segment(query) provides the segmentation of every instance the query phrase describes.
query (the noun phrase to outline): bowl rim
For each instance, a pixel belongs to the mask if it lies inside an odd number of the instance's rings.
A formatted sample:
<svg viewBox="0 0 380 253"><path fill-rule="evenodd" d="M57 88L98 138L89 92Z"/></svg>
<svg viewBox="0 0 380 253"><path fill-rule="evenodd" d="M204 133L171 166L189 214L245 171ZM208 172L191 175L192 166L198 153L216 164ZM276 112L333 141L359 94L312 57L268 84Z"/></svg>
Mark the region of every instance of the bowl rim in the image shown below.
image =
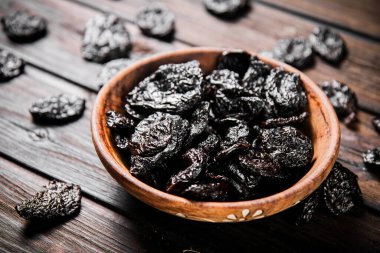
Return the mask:
<svg viewBox="0 0 380 253"><path fill-rule="evenodd" d="M142 194L153 194L161 200L167 203L174 202L183 205L197 205L203 208L226 208L233 209L237 208L242 209L254 206L262 206L265 204L274 203L281 199L290 195L300 195L303 189L306 189L306 195L302 194L302 199L298 200L296 204L316 190L325 179L331 170L334 163L338 155L340 143L340 131L339 122L333 107L327 97L315 82L311 80L308 76L291 66L279 61L262 56L250 50L244 50L252 55L257 57L272 66L281 67L288 71L299 74L301 78L304 82L308 82L310 90L316 95L321 102L321 106L325 107L323 111L326 115L325 120L329 122L331 137L325 153L329 155L311 174L308 172L292 186L284 190L268 196L252 200L219 202L191 200L162 191L148 185L131 175L127 167L118 163L113 157L106 145L104 139L106 134L101 130L101 125L103 120L98 113L105 104L106 95L109 94L110 89L118 84L119 80L125 76L127 72L131 72L136 69L148 63L164 58L169 58L174 57L179 54L210 53L221 53L227 50L237 50L234 48L210 47L193 47L158 54L145 58L134 63L121 71L108 82L99 92L94 103L91 118L91 125L92 137L95 148L98 155L103 164L110 174L131 194L136 197L135 191L142 191ZM322 177L322 181L317 179ZM307 186L312 184L312 188ZM281 210L287 209L291 205Z"/></svg>

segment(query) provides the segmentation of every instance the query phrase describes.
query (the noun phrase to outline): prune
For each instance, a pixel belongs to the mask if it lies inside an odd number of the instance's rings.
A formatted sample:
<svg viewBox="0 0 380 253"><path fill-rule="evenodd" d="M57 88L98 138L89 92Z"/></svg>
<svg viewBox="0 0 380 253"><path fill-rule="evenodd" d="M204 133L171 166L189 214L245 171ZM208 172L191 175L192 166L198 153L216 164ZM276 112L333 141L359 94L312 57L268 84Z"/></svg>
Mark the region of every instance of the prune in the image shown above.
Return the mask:
<svg viewBox="0 0 380 253"><path fill-rule="evenodd" d="M207 164L208 156L209 155L200 149L194 149L194 148L185 152L182 156L183 160L185 160L189 165L189 166L175 174L171 176L168 182L167 189L166 187L167 192L171 192L175 191L179 188L187 185L194 181L201 173L205 168Z"/></svg>
<svg viewBox="0 0 380 253"><path fill-rule="evenodd" d="M369 150L362 154L363 160L364 163L367 168L372 169L375 171L380 172L380 147L379 147Z"/></svg>
<svg viewBox="0 0 380 253"><path fill-rule="evenodd" d="M161 188L162 183L163 179L166 175L168 169L165 164L160 161L160 157L158 156L145 157L136 155L131 155L131 165L130 172L134 177L138 178L144 182L157 188Z"/></svg>
<svg viewBox="0 0 380 253"><path fill-rule="evenodd" d="M214 158L214 162L221 162L225 160L233 154L235 154L241 151L243 151L249 149L251 146L251 144L244 142L238 142L234 144L233 145L226 147L217 153Z"/></svg>
<svg viewBox="0 0 380 253"><path fill-rule="evenodd" d="M325 60L331 63L336 64L340 63L344 58L346 54L346 47L344 42L340 35L326 27L314 27L313 31L309 37L310 42L314 51L318 54Z"/></svg>
<svg viewBox="0 0 380 253"><path fill-rule="evenodd" d="M313 156L313 147L310 139L297 129L293 127L289 126L280 127L267 129L262 130L257 138L256 145L259 145L262 150L267 153L272 157L273 161L279 164L283 167L289 169L293 169L302 168L306 166L310 163Z"/></svg>
<svg viewBox="0 0 380 253"><path fill-rule="evenodd" d="M342 83L335 80L325 81L320 83L320 87L329 99L333 106L339 118L343 120L344 123L349 125L357 120L357 115L356 117L357 109L357 98L354 92L346 85Z"/></svg>
<svg viewBox="0 0 380 253"><path fill-rule="evenodd" d="M146 117L142 114L137 112L133 109L132 108L128 102L126 103L124 108L127 115L133 119L137 121L139 121L145 118Z"/></svg>
<svg viewBox="0 0 380 253"><path fill-rule="evenodd" d="M215 134L209 134L206 139L200 142L197 146L197 147L201 149L205 152L210 155L211 154L219 147L221 140L219 136Z"/></svg>
<svg viewBox="0 0 380 253"><path fill-rule="evenodd" d="M70 96L66 94L61 94L57 96L53 96L37 100L31 107L29 110L33 118L36 122L45 123L62 123L72 121L78 118L83 114L85 107L85 100L81 98L74 96Z"/></svg>
<svg viewBox="0 0 380 253"><path fill-rule="evenodd" d="M236 49L237 50L232 50L223 52L220 58L216 68L218 70L228 69L229 70L239 74L239 77L242 78L250 65L251 55L246 52L242 50Z"/></svg>
<svg viewBox="0 0 380 253"><path fill-rule="evenodd" d="M181 194L182 195L188 198L193 199L199 200L218 201L224 201L229 199L230 197L230 187L228 183L226 182L219 182L215 183L196 183L189 186L182 191Z"/></svg>
<svg viewBox="0 0 380 253"><path fill-rule="evenodd" d="M129 34L122 21L114 15L100 15L90 19L87 23L85 29L82 44L82 55L84 59L91 61L102 63L119 58L127 57L131 47L131 42Z"/></svg>
<svg viewBox="0 0 380 253"><path fill-rule="evenodd" d="M227 69L223 69L221 70L214 70L211 74L206 77L206 79L209 83L209 84L214 86L218 89L224 92L229 92L237 94L239 94L239 92L243 90L243 87L240 85L239 80L239 76L237 73Z"/></svg>
<svg viewBox="0 0 380 253"><path fill-rule="evenodd" d="M174 14L167 9L163 4L157 3L152 3L139 11L136 17L136 23L143 33L150 36L161 38L166 37L173 33L175 25L175 18Z"/></svg>
<svg viewBox="0 0 380 253"><path fill-rule="evenodd" d="M128 94L127 99L132 108L137 110L144 111L158 110L166 112L183 113L194 107L201 99L201 85L203 81L203 73L199 66L199 62L195 61L191 61L186 63L161 65L157 71L142 81Z"/></svg>
<svg viewBox="0 0 380 253"><path fill-rule="evenodd" d="M304 122L309 115L307 112L304 112L300 114L300 115L288 117L282 117L270 119L264 120L266 121L261 122L260 126L264 128L268 128L277 127L294 124L298 124Z"/></svg>
<svg viewBox="0 0 380 253"><path fill-rule="evenodd" d="M240 123L239 125L235 126L229 128L226 135L223 140L222 144L222 148L230 147L236 143L248 143L251 135L251 133L250 129L246 124Z"/></svg>
<svg viewBox="0 0 380 253"><path fill-rule="evenodd" d="M223 170L223 174L227 175L230 179L231 178L245 188L248 194L246 194L251 196L255 194L255 190L258 185L259 185L261 177L258 175L250 174L245 171L239 164L233 161L231 161L226 163ZM249 196L244 196L247 197Z"/></svg>
<svg viewBox="0 0 380 253"><path fill-rule="evenodd" d="M260 96L263 87L266 79L266 77L270 72L270 67L255 56L254 55L251 59L249 67L244 76L242 80L242 85L247 93L258 96Z"/></svg>
<svg viewBox="0 0 380 253"><path fill-rule="evenodd" d="M360 204L362 200L361 193L358 183L356 175L346 168L342 166L339 162L336 162L332 170L323 185L323 195L324 203L328 211L335 215L343 214L349 211L354 207Z"/></svg>
<svg viewBox="0 0 380 253"><path fill-rule="evenodd" d="M52 181L45 187L46 189L36 194L30 199L25 200L20 204L15 207L16 210L19 215L27 220L32 219L50 219L69 216L74 214L78 212L80 208L81 194L81 188L77 185L54 181Z"/></svg>
<svg viewBox="0 0 380 253"><path fill-rule="evenodd" d="M5 34L13 41L18 42L25 42L37 40L45 35L47 30L47 23L45 19L39 16L35 15L31 15L25 12L19 11L12 14L3 16L1 20Z"/></svg>
<svg viewBox="0 0 380 253"><path fill-rule="evenodd" d="M221 17L225 17L229 18L234 17L238 14L247 6L248 2L247 0L204 0L203 2L207 10L213 14L214 14Z"/></svg>
<svg viewBox="0 0 380 253"><path fill-rule="evenodd" d="M188 138L186 142L189 144L198 136L202 134L206 129L208 125L209 116L210 104L211 103L207 102L203 101L204 102L201 102L197 109L195 109L191 116L190 123L190 129Z"/></svg>
<svg viewBox="0 0 380 253"><path fill-rule="evenodd" d="M374 117L372 121L372 123L374 127L375 130L379 133L380 133L380 115L379 115L375 117Z"/></svg>
<svg viewBox="0 0 380 253"><path fill-rule="evenodd" d="M306 39L302 38L291 38L287 39L282 39L278 41L273 50L274 58L275 58L293 66L300 69L304 69L308 67L313 63L314 59L312 48L310 44Z"/></svg>
<svg viewBox="0 0 380 253"><path fill-rule="evenodd" d="M125 117L125 116L119 113L112 110L106 112L107 122L107 126L111 129L120 130L129 129L135 126L135 122L133 119Z"/></svg>
<svg viewBox="0 0 380 253"><path fill-rule="evenodd" d="M307 98L304 90L301 84L299 75L293 73L289 73L284 71L280 69L272 69L270 74L267 78L264 86L262 91L262 95L265 103L263 111L264 117L267 118L288 117L293 116L298 113L304 109L307 103Z"/></svg>
<svg viewBox="0 0 380 253"><path fill-rule="evenodd" d="M5 81L13 78L19 75L23 72L24 67L24 63L22 59L19 58L14 55L6 50L0 48L0 81Z"/></svg>
<svg viewBox="0 0 380 253"><path fill-rule="evenodd" d="M121 134L115 134L115 141L117 148L121 149L122 150L126 150L128 148L128 144L129 142L127 137Z"/></svg>
<svg viewBox="0 0 380 253"><path fill-rule="evenodd" d="M310 221L312 218L320 202L321 195L320 190L321 189L319 189L314 192L308 197L295 206L293 211L296 217L295 218L295 224L300 225Z"/></svg>
<svg viewBox="0 0 380 253"><path fill-rule="evenodd" d="M97 85L100 89L106 84L118 73L122 70L126 68L130 65L136 61L133 59L117 59L109 62L105 64L101 71L99 73L97 77Z"/></svg>

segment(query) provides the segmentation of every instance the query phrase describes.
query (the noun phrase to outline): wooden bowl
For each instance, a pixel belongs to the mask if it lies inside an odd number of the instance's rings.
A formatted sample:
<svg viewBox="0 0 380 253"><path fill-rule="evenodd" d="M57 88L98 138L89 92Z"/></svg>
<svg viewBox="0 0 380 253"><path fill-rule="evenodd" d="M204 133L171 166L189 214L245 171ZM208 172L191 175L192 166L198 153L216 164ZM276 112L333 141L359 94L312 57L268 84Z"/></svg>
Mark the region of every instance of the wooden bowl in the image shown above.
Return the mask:
<svg viewBox="0 0 380 253"><path fill-rule="evenodd" d="M106 124L105 113L111 109L120 111L124 104L124 96L140 81L156 70L160 65L170 63L182 63L194 59L199 61L204 72L209 73L215 66L218 58L225 49L211 48L192 48L158 55L141 60L120 72L105 85L99 93L94 105L91 124L93 141L97 152L102 162L110 174L132 195L147 204L162 211L184 218L201 221L214 222L233 222L246 221L261 218L275 214L295 205L312 193L325 179L329 173L337 157L340 143L340 130L338 120L333 108L328 99L317 85L307 76L291 66L274 60L259 56L261 60L274 67L279 66L290 72L299 73L307 93L308 101L310 133L314 149L313 165L307 174L291 187L283 191L270 196L254 200L230 202L211 202L193 201L158 190L144 183L131 175L117 149L113 144L110 132Z"/></svg>

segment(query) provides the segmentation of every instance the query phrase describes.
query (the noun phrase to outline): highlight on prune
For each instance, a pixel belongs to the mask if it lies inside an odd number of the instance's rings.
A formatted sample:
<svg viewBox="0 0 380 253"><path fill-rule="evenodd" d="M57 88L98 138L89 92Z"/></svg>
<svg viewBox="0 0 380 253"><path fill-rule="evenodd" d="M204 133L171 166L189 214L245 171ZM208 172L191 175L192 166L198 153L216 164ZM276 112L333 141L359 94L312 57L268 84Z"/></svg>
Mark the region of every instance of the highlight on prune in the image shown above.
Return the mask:
<svg viewBox="0 0 380 253"><path fill-rule="evenodd" d="M79 211L81 202L81 190L80 186L68 183L54 181L50 181L43 191L39 192L29 199L23 200L22 203L18 204L15 208L18 214L25 219L29 220L32 219L51 219L70 216L75 214Z"/></svg>
<svg viewBox="0 0 380 253"><path fill-rule="evenodd" d="M299 124L307 120L307 97L299 76L280 69L273 69L257 57L240 50L233 50L222 53L215 64L216 68L204 74L198 61L164 64L136 85L125 97L125 113L113 111L107 112L105 121L110 129L115 145L126 159L131 174L145 183L162 191L194 200L209 201L235 201L252 199L269 195L287 188L299 179L310 168L313 155L313 147L310 139L300 129L306 125Z"/></svg>
<svg viewBox="0 0 380 253"><path fill-rule="evenodd" d="M344 41L339 34L326 27L318 26L320 27L315 27L309 37L310 42L314 51L322 58L328 62L335 64L339 64L344 58L346 54L346 47Z"/></svg>
<svg viewBox="0 0 380 253"><path fill-rule="evenodd" d="M11 79L19 75L23 72L24 66L24 61L13 54L4 49L0 48L0 82L6 81Z"/></svg>
<svg viewBox="0 0 380 253"><path fill-rule="evenodd" d="M248 4L248 0L203 0L204 5L209 12L218 16L227 18L231 18L236 16L240 13L246 8Z"/></svg>
<svg viewBox="0 0 380 253"><path fill-rule="evenodd" d="M167 9L163 4L159 3L152 3L139 11L136 17L136 23L143 33L150 36L161 38L167 37L174 32L175 24L175 18L174 14Z"/></svg>
<svg viewBox="0 0 380 253"><path fill-rule="evenodd" d="M40 99L33 103L29 111L33 118L33 120L39 123L54 124L63 123L67 122L72 121L81 117L85 109L85 100L76 96L72 96L65 94L59 94L61 95L53 96L49 97Z"/></svg>
<svg viewBox="0 0 380 253"><path fill-rule="evenodd" d="M362 154L363 161L366 167L369 169L379 173L380 171L380 147L379 147L372 149L368 150Z"/></svg>
<svg viewBox="0 0 380 253"><path fill-rule="evenodd" d="M296 38L282 39L278 41L273 50L273 54L274 58L300 69L304 69L310 66L314 61L314 57L311 45L306 39L299 37Z"/></svg>
<svg viewBox="0 0 380 253"><path fill-rule="evenodd" d="M321 88L326 95L329 99L333 106L338 116L345 124L349 125L357 120L357 98L354 92L345 84L335 80L325 81L319 84Z"/></svg>
<svg viewBox="0 0 380 253"><path fill-rule="evenodd" d="M17 12L3 16L1 19L1 22L3 26L3 29L8 38L16 42L28 42L36 40L42 37L46 34L47 28L47 23L45 19L37 15L31 15L25 12L21 11L17 11Z"/></svg>
<svg viewBox="0 0 380 253"><path fill-rule="evenodd" d="M86 24L82 44L82 55L85 60L103 63L114 59L127 57L131 48L131 43L130 36L123 22L118 17L108 14L110 15L101 15L91 18Z"/></svg>

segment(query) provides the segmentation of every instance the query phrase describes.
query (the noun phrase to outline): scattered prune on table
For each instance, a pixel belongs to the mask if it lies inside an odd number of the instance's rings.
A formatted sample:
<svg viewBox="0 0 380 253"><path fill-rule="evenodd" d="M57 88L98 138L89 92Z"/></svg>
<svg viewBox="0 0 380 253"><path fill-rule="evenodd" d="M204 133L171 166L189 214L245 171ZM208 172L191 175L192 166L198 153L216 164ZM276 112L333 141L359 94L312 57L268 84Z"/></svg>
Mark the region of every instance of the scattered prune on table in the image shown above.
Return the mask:
<svg viewBox="0 0 380 253"><path fill-rule="evenodd" d="M106 84L117 74L122 70L124 69L133 63L134 63L135 59L118 59L107 62L99 73L97 77L97 85L100 89Z"/></svg>
<svg viewBox="0 0 380 253"><path fill-rule="evenodd" d="M380 115L377 115L377 116L373 118L372 123L374 127L375 130L379 133L380 133Z"/></svg>
<svg viewBox="0 0 380 253"><path fill-rule="evenodd" d="M280 127L267 129L262 130L257 138L255 145L259 145L260 149L269 154L273 160L281 166L288 169L293 169L302 168L306 166L311 162L313 155L313 147L310 139L300 131L293 127L289 126Z"/></svg>
<svg viewBox="0 0 380 253"><path fill-rule="evenodd" d="M304 122L309 115L307 112L304 112L299 115L288 117L283 117L268 119L262 122L261 122L260 126L264 128L270 128L283 126L288 125L298 124Z"/></svg>
<svg viewBox="0 0 380 253"><path fill-rule="evenodd" d="M247 7L248 1L246 0L203 0L203 2L207 10L211 13L221 17L230 18L235 17Z"/></svg>
<svg viewBox="0 0 380 253"><path fill-rule="evenodd" d="M32 219L50 219L69 216L74 214L78 212L80 208L81 196L81 190L80 186L72 184L54 181L50 181L48 185L44 187L47 188L46 189L36 194L30 199L25 200L20 204L15 207L16 210L19 215L27 220Z"/></svg>
<svg viewBox="0 0 380 253"><path fill-rule="evenodd" d="M347 85L342 83L335 80L325 81L319 84L321 88L326 95L329 99L333 106L339 118L343 120L344 123L348 125L356 121L357 119L356 112L357 114L357 98L355 94Z"/></svg>
<svg viewBox="0 0 380 253"><path fill-rule="evenodd" d="M361 192L358 183L356 175L346 168L342 166L339 162L336 162L333 168L325 182L323 184L323 189L322 187L324 203L328 211L335 215L343 214L349 211L354 207L359 205L362 201Z"/></svg>
<svg viewBox="0 0 380 253"><path fill-rule="evenodd" d="M190 199L209 201L224 201L229 199L230 197L230 185L226 182L217 182L215 183L196 183L189 186L182 191L181 194L182 195Z"/></svg>
<svg viewBox="0 0 380 253"><path fill-rule="evenodd" d="M34 102L29 110L35 121L41 123L53 124L58 123L63 123L67 122L72 121L80 117L83 113L85 109L85 100L81 98L74 96L70 96L66 94L61 94L57 96L53 96L37 100L38 101Z"/></svg>
<svg viewBox="0 0 380 253"><path fill-rule="evenodd" d="M100 15L90 19L87 23L85 29L82 44L82 55L84 59L91 61L102 63L119 58L127 57L131 48L131 42L129 34L122 21L114 15Z"/></svg>
<svg viewBox="0 0 380 253"><path fill-rule="evenodd" d="M214 86L219 90L223 92L228 92L238 94L243 90L243 88L239 82L239 74L230 70L226 69L221 69L223 70L215 70L209 75L206 78L210 85Z"/></svg>
<svg viewBox="0 0 380 253"><path fill-rule="evenodd" d="M309 40L312 46L313 50L325 60L331 63L335 64L339 64L344 58L346 54L346 47L344 41L339 34L326 27L315 27L309 37Z"/></svg>
<svg viewBox="0 0 380 253"><path fill-rule="evenodd" d="M178 113L183 113L193 108L201 99L202 88L201 85L203 81L203 73L197 61L191 61L186 63L161 65L154 73L139 83L127 96L127 100L132 108L138 111L149 111L151 110Z"/></svg>
<svg viewBox="0 0 380 253"><path fill-rule="evenodd" d="M175 17L173 13L166 8L167 7L160 3L152 3L139 11L136 17L136 23L143 33L149 36L157 37L159 38L163 38L168 36L174 32L175 24Z"/></svg>
<svg viewBox="0 0 380 253"><path fill-rule="evenodd" d="M265 63L259 59L255 56L252 56L251 58L249 67L246 72L242 80L242 86L243 86L245 90L244 89L245 92L253 95L260 96L262 92L262 89L265 83L266 78L269 73L271 68Z"/></svg>
<svg viewBox="0 0 380 253"><path fill-rule="evenodd" d="M287 72L276 68L277 69L272 69L270 74L267 78L264 86L262 90L262 96L265 104L263 110L264 117L268 119L270 118L287 117L293 116L302 111L303 111L307 103L307 98L303 86L301 85L301 81L299 75L292 73Z"/></svg>
<svg viewBox="0 0 380 253"><path fill-rule="evenodd" d="M17 57L13 54L4 49L0 49L0 82L9 80L19 75L23 72L24 67L24 63L23 60Z"/></svg>
<svg viewBox="0 0 380 253"><path fill-rule="evenodd" d="M364 163L367 168L371 169L376 172L380 172L380 147L379 147L369 150L362 154L363 160Z"/></svg>
<svg viewBox="0 0 380 253"><path fill-rule="evenodd" d="M322 190L318 189L309 196L294 207L293 211L296 217L295 216L295 221L296 225L300 225L310 221L312 218L316 210L319 205L321 196L321 191Z"/></svg>
<svg viewBox="0 0 380 253"><path fill-rule="evenodd" d="M239 77L242 78L250 65L251 59L251 55L245 51L237 49L235 50L227 51L223 52L220 58L216 68L218 70L228 69L229 70L239 74Z"/></svg>
<svg viewBox="0 0 380 253"><path fill-rule="evenodd" d="M133 119L125 117L125 116L119 113L112 110L111 110L107 112L106 111L107 122L107 126L111 129L119 130L130 129L134 127L135 126L135 122Z"/></svg>
<svg viewBox="0 0 380 253"><path fill-rule="evenodd" d="M294 38L282 39L278 41L273 50L274 58L282 61L295 67L300 69L304 69L310 66L314 61L314 57L312 48L310 44L306 39L298 37L299 38Z"/></svg>
<svg viewBox="0 0 380 253"><path fill-rule="evenodd" d="M21 11L14 12L16 13L3 16L1 20L5 34L13 41L18 42L28 42L36 40L42 37L46 34L47 28L47 23L45 19L39 16L35 15L31 15L25 12Z"/></svg>

